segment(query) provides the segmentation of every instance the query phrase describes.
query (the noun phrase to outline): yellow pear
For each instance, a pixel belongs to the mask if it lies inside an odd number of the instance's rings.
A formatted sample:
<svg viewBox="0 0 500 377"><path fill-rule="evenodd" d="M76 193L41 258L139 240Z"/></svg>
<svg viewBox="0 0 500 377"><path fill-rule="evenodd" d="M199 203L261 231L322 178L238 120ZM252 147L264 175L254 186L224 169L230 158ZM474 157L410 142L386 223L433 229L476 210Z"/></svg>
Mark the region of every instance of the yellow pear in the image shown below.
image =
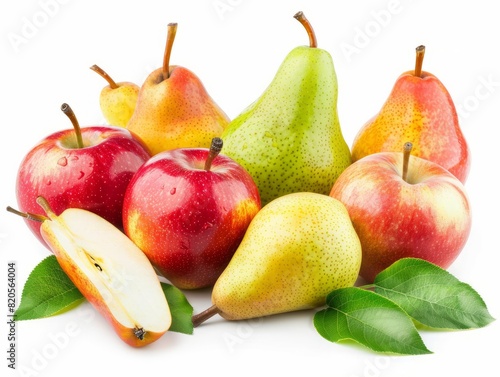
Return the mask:
<svg viewBox="0 0 500 377"><path fill-rule="evenodd" d="M100 107L103 115L107 122L111 125L125 127L130 119L135 109L140 88L137 84L130 82L115 82L103 69L96 65L94 65L89 68L96 72L108 82L108 85L102 88L99 98Z"/></svg>
<svg viewBox="0 0 500 377"><path fill-rule="evenodd" d="M146 79L140 89L136 108L127 126L129 130L139 136L148 147L153 155L163 151L177 148L196 147L208 147L214 137L219 137L229 123L229 118L208 94L200 79L191 71L182 66L169 66L170 54L176 32L177 24L171 22L168 26L167 44L165 50L163 66L153 71Z"/></svg>
<svg viewBox="0 0 500 377"><path fill-rule="evenodd" d="M361 245L346 209L340 201L322 194L305 192L284 195L270 202L260 210L251 222L241 243L230 262L215 284L212 293L212 307L193 317L193 324L197 326L216 313L229 320L247 319L317 307L325 304L326 295L335 289L354 285L359 273L361 261Z"/></svg>

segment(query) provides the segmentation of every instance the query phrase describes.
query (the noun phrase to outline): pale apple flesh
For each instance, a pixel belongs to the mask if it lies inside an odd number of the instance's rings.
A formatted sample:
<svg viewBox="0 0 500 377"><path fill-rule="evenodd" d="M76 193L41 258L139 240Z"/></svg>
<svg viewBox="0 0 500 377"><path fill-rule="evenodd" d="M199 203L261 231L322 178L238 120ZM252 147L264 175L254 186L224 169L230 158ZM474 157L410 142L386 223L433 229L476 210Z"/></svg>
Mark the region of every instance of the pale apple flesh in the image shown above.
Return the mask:
<svg viewBox="0 0 500 377"><path fill-rule="evenodd" d="M141 347L151 343L158 339L169 329L171 322L170 310L157 275L154 269L147 258L137 246L113 225L91 212L71 207L58 216L51 212L47 213L49 220L44 221L41 226L41 234L54 253L62 268L75 285L91 304L111 323L119 337L128 344L135 347Z"/></svg>
<svg viewBox="0 0 500 377"><path fill-rule="evenodd" d="M413 257L427 260L447 269L458 256L465 245L471 229L471 211L466 192L461 182L444 168L430 161L414 156L410 156L407 181L402 180L403 153L391 152L380 152L365 157L357 161L342 174L334 185L330 195L345 203L362 244L363 256L360 274L366 281L372 281L378 273L399 259L405 257Z"/></svg>

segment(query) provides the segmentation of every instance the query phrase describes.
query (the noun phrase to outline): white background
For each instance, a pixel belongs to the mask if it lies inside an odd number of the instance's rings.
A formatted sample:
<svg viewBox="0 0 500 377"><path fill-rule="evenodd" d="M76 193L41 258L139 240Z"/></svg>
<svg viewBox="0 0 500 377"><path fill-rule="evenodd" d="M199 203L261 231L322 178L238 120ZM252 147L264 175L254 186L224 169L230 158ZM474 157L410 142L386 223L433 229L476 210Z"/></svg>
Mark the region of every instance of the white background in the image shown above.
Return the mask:
<svg viewBox="0 0 500 377"><path fill-rule="evenodd" d="M500 211L496 182L500 110L500 25L494 1L429 1L425 0L329 1L200 0L196 1L123 1L32 0L2 2L0 11L1 87L1 207L16 206L15 179L18 166L29 149L48 134L71 126L59 107L65 101L72 106L82 125L103 123L97 98L104 81L88 68L97 63L119 81L142 82L150 71L162 65L167 23L176 21L179 25L171 62L190 68L201 78L212 97L232 119L263 92L287 53L296 46L308 43L307 35L292 15L302 9L314 26L320 46L333 55L339 84L339 118L348 145L364 122L380 109L400 72L413 69L415 47L420 44L427 46L423 69L436 74L447 87L460 112L461 125L472 151L472 167L466 187L473 207L473 229L466 247L449 270L458 278L471 284L483 297L494 317L500 317L498 286L498 215ZM482 329L456 332L424 330L421 334L432 355L396 357L376 354L352 343L333 344L320 337L312 325L313 312L292 313L253 321L228 322L216 317L195 330L194 336L170 333L149 347L135 350L122 342L104 320L86 303L76 309L58 317L17 323L17 366L34 376L99 375L181 375L285 375L360 376L485 375L498 368L499 322ZM23 221L6 212L0 212L0 312L2 324L7 321L7 261L16 261L19 293L30 272L49 253L30 233ZM197 313L210 305L210 290L185 293ZM7 324L0 329L0 374L7 370ZM20 45L11 42L15 39L25 38Z"/></svg>

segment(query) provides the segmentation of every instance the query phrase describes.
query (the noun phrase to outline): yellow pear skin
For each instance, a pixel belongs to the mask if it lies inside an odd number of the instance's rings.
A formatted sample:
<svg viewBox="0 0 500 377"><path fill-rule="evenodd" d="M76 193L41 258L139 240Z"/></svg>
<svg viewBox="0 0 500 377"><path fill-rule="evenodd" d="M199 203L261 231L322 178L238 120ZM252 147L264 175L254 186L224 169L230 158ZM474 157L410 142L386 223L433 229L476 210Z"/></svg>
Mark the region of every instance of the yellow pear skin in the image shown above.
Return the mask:
<svg viewBox="0 0 500 377"><path fill-rule="evenodd" d="M109 86L105 86L101 91L99 101L101 110L106 120L109 124L125 128L133 113L137 102L139 90L139 86L130 82L118 82L116 88L112 88Z"/></svg>
<svg viewBox="0 0 500 377"><path fill-rule="evenodd" d="M171 70L171 76L163 81L161 69L156 70L147 78L140 91L135 111L127 125L129 130L139 136L148 147L153 155L166 150L185 147L209 147L212 139L221 135L224 129L229 123L229 118L207 93L199 78L186 68L173 66Z"/></svg>
<svg viewBox="0 0 500 377"><path fill-rule="evenodd" d="M102 113L108 124L121 127L126 127L135 109L136 104L140 87L134 83L126 81L120 82L115 82L102 68L95 64L90 67L90 69L97 73L108 82L108 85L102 88L99 98L99 102Z"/></svg>
<svg viewBox="0 0 500 377"><path fill-rule="evenodd" d="M335 289L354 285L358 276L361 260L361 245L346 209L341 202L322 194L314 193L291 193L276 199L265 206L254 218L230 263L218 279L212 291L212 302L218 309L218 313L225 319L236 320L253 318L317 307L325 304L326 295Z"/></svg>
<svg viewBox="0 0 500 377"><path fill-rule="evenodd" d="M142 139L153 155L176 148L209 148L213 138L220 136L231 120L209 95L198 76L188 69L181 66L169 64L171 51L177 28L177 23L169 23L168 32L163 65L149 74L139 91L136 107L127 125L128 129Z"/></svg>

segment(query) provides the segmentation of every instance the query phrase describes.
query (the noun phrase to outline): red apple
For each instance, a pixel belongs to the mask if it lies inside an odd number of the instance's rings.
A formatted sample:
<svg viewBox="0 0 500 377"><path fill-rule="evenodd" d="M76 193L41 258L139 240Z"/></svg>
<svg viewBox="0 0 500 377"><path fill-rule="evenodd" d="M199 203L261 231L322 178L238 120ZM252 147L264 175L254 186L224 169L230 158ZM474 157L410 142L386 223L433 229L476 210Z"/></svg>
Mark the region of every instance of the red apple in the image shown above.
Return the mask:
<svg viewBox="0 0 500 377"><path fill-rule="evenodd" d="M107 126L95 126L80 128L70 107L64 103L61 109L68 115L73 123L74 128L56 132L48 136L31 149L21 163L17 174L16 193L19 209L24 212L38 213L40 208L36 201L37 196L44 196L54 211L58 215L68 208L82 208L97 214L122 229L122 213L123 199L127 185L136 171L152 156L141 141L127 130L119 127ZM47 246L40 234L40 222L26 220L26 224L43 244Z"/></svg>
<svg viewBox="0 0 500 377"><path fill-rule="evenodd" d="M396 152L381 152L367 156L355 162L343 172L333 186L330 195L345 204L362 244L362 263L359 275L370 283L378 273L399 259L405 257L413 257L423 259L447 269L457 257L465 245L471 229L471 213L470 204L463 185L454 175L436 163L414 156L410 156L411 143L407 143L408 147L404 154Z"/></svg>
<svg viewBox="0 0 500 377"><path fill-rule="evenodd" d="M253 179L243 167L227 156L218 155L223 141L215 137L211 149L203 148L180 148L162 152L153 157L139 169L132 179L125 195L123 211L124 232L141 248L158 271L174 285L182 289L194 289L212 286L229 262L240 243L250 222L261 207L259 192Z"/></svg>

